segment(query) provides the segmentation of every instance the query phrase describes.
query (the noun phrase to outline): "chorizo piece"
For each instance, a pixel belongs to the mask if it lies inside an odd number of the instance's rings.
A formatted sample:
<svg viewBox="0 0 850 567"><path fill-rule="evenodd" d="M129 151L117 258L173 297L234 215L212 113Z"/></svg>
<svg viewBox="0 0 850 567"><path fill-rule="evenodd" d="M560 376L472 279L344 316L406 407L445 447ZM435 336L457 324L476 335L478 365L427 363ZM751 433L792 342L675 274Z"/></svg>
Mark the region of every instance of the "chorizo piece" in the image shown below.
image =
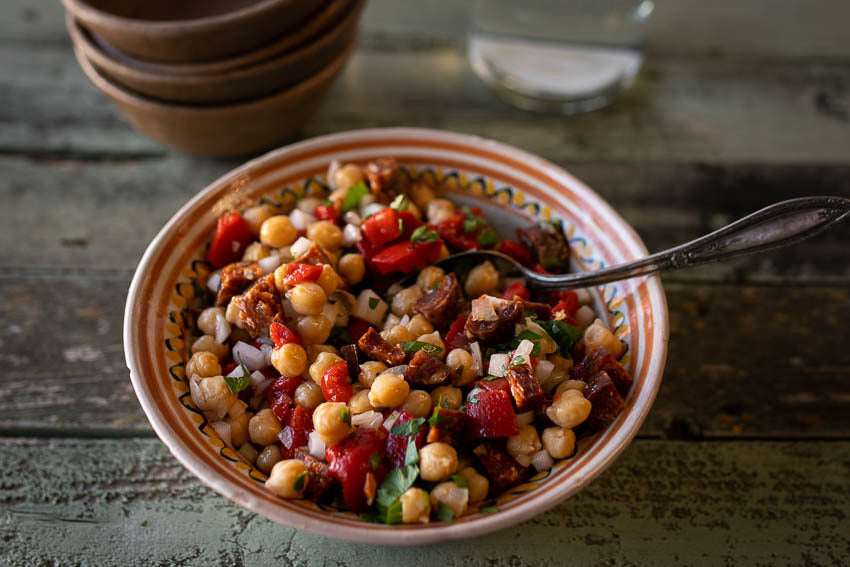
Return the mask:
<svg viewBox="0 0 850 567"><path fill-rule="evenodd" d="M282 311L282 306L280 298L274 283L274 275L270 274L259 279L245 292L235 300L240 312L239 316L245 330L254 338L264 334L268 334L271 324Z"/></svg>
<svg viewBox="0 0 850 567"><path fill-rule="evenodd" d="M409 186L409 179L405 176L397 162L394 158L380 158L372 162L368 163L365 169L365 173L372 193L375 197L377 202L385 204L389 204L395 197L401 193L406 193Z"/></svg>
<svg viewBox="0 0 850 567"><path fill-rule="evenodd" d="M465 425L465 414L460 411L440 407L435 409L429 422L434 424L429 428L426 443L441 442L457 447L461 440Z"/></svg>
<svg viewBox="0 0 850 567"><path fill-rule="evenodd" d="M476 319L471 316L467 319L464 329L466 336L472 341L479 340L492 343L504 341L513 338L516 324L522 322L524 315L524 305L522 300L503 300L495 307L496 319L492 321Z"/></svg>
<svg viewBox="0 0 850 567"><path fill-rule="evenodd" d="M257 262L251 262L239 261L223 267L221 273L221 280L217 294L216 303L219 306L224 306L228 304L231 299L243 291L255 280L263 275L262 270Z"/></svg>
<svg viewBox="0 0 850 567"><path fill-rule="evenodd" d="M301 256L296 259L298 263L316 265L330 264L330 260L327 252L319 245L313 241L307 251Z"/></svg>
<svg viewBox="0 0 850 567"><path fill-rule="evenodd" d="M622 410L624 406L624 401L613 382L607 373L603 371L592 376L588 381L584 392L585 398L591 402L592 406L591 412L586 422L594 431L599 431L608 427Z"/></svg>
<svg viewBox="0 0 850 567"><path fill-rule="evenodd" d="M303 496L315 502L320 500L328 491L334 483L335 479L329 475L329 466L311 456L305 447L295 448L294 454L295 458L305 463L307 470L309 479Z"/></svg>
<svg viewBox="0 0 850 567"><path fill-rule="evenodd" d="M521 364L507 369L505 376L510 386L511 394L513 398L518 412L522 413L533 409L545 401L545 395L537 378L536 378L527 364Z"/></svg>
<svg viewBox="0 0 850 567"><path fill-rule="evenodd" d="M361 337L358 342L359 349L370 358L374 360L378 360L390 366L395 366L403 364L406 359L406 354L402 348L397 345L392 345L377 333L373 327L370 327Z"/></svg>
<svg viewBox="0 0 850 567"><path fill-rule="evenodd" d="M454 273L449 273L445 278L440 286L415 301L412 308L415 313L421 313L436 329L444 329L451 325L465 306L464 296L457 278Z"/></svg>
<svg viewBox="0 0 850 567"><path fill-rule="evenodd" d="M522 466L502 449L496 441L486 441L473 449L473 453L485 471L490 483L490 494L498 494L518 484L528 478L530 472L528 468Z"/></svg>
<svg viewBox="0 0 850 567"><path fill-rule="evenodd" d="M419 350L409 363L404 376L406 381L411 384L416 385L434 386L447 382L449 375L449 370L446 364L424 351Z"/></svg>
<svg viewBox="0 0 850 567"><path fill-rule="evenodd" d="M605 372L614 384L618 392L621 396L625 397L631 387L633 379L627 370L610 354L602 347L597 347L586 354L572 369L571 376L574 379L581 380L588 383L591 377L600 372Z"/></svg>
<svg viewBox="0 0 850 567"><path fill-rule="evenodd" d="M530 251L535 261L551 273L566 273L569 268L569 246L562 232L552 225L542 226L537 225L526 228L519 228L515 231L520 241L526 249Z"/></svg>

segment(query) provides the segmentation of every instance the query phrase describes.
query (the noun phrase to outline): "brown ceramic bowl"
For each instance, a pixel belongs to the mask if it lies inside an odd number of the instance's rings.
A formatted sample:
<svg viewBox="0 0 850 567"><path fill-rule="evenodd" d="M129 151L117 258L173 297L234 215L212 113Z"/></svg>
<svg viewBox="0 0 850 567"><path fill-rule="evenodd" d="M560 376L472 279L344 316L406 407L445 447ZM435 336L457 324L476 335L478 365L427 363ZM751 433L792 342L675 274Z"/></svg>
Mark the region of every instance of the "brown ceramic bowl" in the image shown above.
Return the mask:
<svg viewBox="0 0 850 567"><path fill-rule="evenodd" d="M298 28L280 36L270 42L248 52L238 54L234 56L207 61L195 62L161 62L146 60L134 57L118 49L103 38L88 30L91 39L99 50L109 57L124 65L144 72L156 74L197 75L216 74L257 64L292 51L314 40L321 34L327 33L329 29L337 25L350 10L357 0L329 0L311 17Z"/></svg>
<svg viewBox="0 0 850 567"><path fill-rule="evenodd" d="M117 48L131 55L156 61L201 61L224 57L251 50L297 27L313 15L322 4L320 0L62 0L66 9L87 28L104 38Z"/></svg>
<svg viewBox="0 0 850 567"><path fill-rule="evenodd" d="M313 41L280 56L251 66L213 74L160 74L135 68L112 58L98 47L89 34L69 14L66 18L66 23L74 43L101 74L116 84L141 94L167 102L189 103L193 104L230 103L266 96L297 84L328 65L349 45L356 31L360 12L365 0L358 0L352 3L343 18Z"/></svg>
<svg viewBox="0 0 850 567"><path fill-rule="evenodd" d="M88 60L79 48L75 47L75 54L84 72L95 85L116 103L127 120L138 130L167 145L195 154L221 157L247 155L272 147L292 137L318 109L333 80L339 73L354 49L355 39L325 68L294 87L266 97L239 104L200 106L164 103L138 95L120 87L102 75Z"/></svg>

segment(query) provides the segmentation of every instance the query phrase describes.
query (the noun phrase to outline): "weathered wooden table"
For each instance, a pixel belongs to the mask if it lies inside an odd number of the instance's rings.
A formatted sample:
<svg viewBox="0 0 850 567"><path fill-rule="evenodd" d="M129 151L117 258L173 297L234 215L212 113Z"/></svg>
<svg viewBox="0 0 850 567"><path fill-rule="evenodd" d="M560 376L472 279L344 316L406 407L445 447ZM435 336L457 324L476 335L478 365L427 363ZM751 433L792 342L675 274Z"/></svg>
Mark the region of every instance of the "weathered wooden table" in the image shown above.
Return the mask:
<svg viewBox="0 0 850 567"><path fill-rule="evenodd" d="M672 326L667 367L658 400L639 435L622 457L584 492L530 522L487 537L418 549L393 549L338 543L278 526L239 508L200 484L176 462L149 427L130 387L121 344L122 309L130 277L147 243L176 209L199 189L238 163L189 157L166 149L134 132L77 68L63 29L61 7L51 0L6 0L0 4L0 499L0 563L11 565L232 565L251 564L342 565L721 564L848 564L850 551L850 222L796 247L758 257L664 276ZM658 0L649 60L636 86L608 109L571 118L525 114L506 106L473 77L464 57L463 32L467 3L458 1L420 3L373 0L365 17L360 48L305 136L369 126L416 125L480 134L518 145L559 163L589 183L634 225L652 251L682 242L774 201L801 195L850 195L850 8L843 0L723 1Z"/></svg>

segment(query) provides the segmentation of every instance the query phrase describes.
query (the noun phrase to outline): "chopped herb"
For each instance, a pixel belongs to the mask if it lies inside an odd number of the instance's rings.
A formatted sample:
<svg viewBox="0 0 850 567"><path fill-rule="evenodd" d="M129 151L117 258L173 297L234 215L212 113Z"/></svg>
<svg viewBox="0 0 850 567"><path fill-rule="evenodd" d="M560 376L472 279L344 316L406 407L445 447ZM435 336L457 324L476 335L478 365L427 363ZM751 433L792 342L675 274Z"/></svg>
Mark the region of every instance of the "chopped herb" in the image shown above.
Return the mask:
<svg viewBox="0 0 850 567"><path fill-rule="evenodd" d="M350 425L351 423L351 418L350 411L348 407L342 407L340 411L341 421L345 423Z"/></svg>
<svg viewBox="0 0 850 567"><path fill-rule="evenodd" d="M534 356L538 356L541 348L541 342L544 337L542 335L526 329L517 335L510 341L502 343L496 344L494 348L494 352L502 352L515 350L523 340L528 340L535 344L531 353Z"/></svg>
<svg viewBox="0 0 850 567"><path fill-rule="evenodd" d="M453 520L454 514L451 508L441 502L438 503L437 515L438 519L442 522L450 522Z"/></svg>
<svg viewBox="0 0 850 567"><path fill-rule="evenodd" d="M443 347L422 341L409 341L397 343L406 352L410 353L411 352L423 351L427 354L432 355L438 355L443 352Z"/></svg>
<svg viewBox="0 0 850 567"><path fill-rule="evenodd" d="M475 397L472 396L467 399L467 403L475 405L479 403L479 400Z"/></svg>
<svg viewBox="0 0 850 567"><path fill-rule="evenodd" d="M526 362L525 358L522 356L515 356L511 361L509 368L514 368L525 364Z"/></svg>
<svg viewBox="0 0 850 567"><path fill-rule="evenodd" d="M501 238L493 229L487 228L480 233L477 237L478 243L485 247L491 247L496 245L501 242Z"/></svg>
<svg viewBox="0 0 850 567"><path fill-rule="evenodd" d="M469 488L468 480L464 475L460 474L455 474L450 477L453 482L461 489L465 488Z"/></svg>
<svg viewBox="0 0 850 567"><path fill-rule="evenodd" d="M562 260L556 257L546 257L541 260L540 264L545 268L562 267L564 264Z"/></svg>
<svg viewBox="0 0 850 567"><path fill-rule="evenodd" d="M391 434L399 436L408 436L417 434L420 428L425 422L425 418L416 418L404 422L395 424L391 429Z"/></svg>
<svg viewBox="0 0 850 567"><path fill-rule="evenodd" d="M404 226L402 218L399 217L397 222L398 232L401 233L404 231Z"/></svg>
<svg viewBox="0 0 850 567"><path fill-rule="evenodd" d="M239 358L239 365L242 371L242 377L234 377L224 376L225 383L233 394L237 394L247 388L251 385L251 379L246 367Z"/></svg>
<svg viewBox="0 0 850 567"><path fill-rule="evenodd" d="M500 377L489 375L485 377L484 380L489 382L491 381L498 380Z"/></svg>
<svg viewBox="0 0 850 567"><path fill-rule="evenodd" d="M387 509L385 520L385 524L396 524L401 523L402 519L402 504L400 500L397 500L390 505Z"/></svg>
<svg viewBox="0 0 850 567"><path fill-rule="evenodd" d="M419 474L419 469L417 465L408 465L404 467L391 470L384 478L377 492L377 496L376 501L380 507L388 508L394 502L408 489L412 486Z"/></svg>
<svg viewBox="0 0 850 567"><path fill-rule="evenodd" d="M433 242L439 240L440 238L436 231L429 229L426 224L415 229L412 234L410 239L412 243L429 242Z"/></svg>
<svg viewBox="0 0 850 567"><path fill-rule="evenodd" d="M418 450L414 438L409 437L405 455L404 466L416 465L419 461L419 457Z"/></svg>
<svg viewBox="0 0 850 567"><path fill-rule="evenodd" d="M348 331L346 327L337 326L332 328L329 338L328 343L330 343L335 340L347 344L353 343L353 339Z"/></svg>
<svg viewBox="0 0 850 567"><path fill-rule="evenodd" d="M434 409L432 416L428 419L428 423L432 426L437 426L441 424L445 421L445 416L441 415L439 406Z"/></svg>
<svg viewBox="0 0 850 567"><path fill-rule="evenodd" d="M561 320L553 320L551 321L539 321L538 323L543 330L552 337L558 345L562 356L569 357L568 349L577 341L582 337L582 330L567 323Z"/></svg>
<svg viewBox="0 0 850 567"><path fill-rule="evenodd" d="M463 221L463 228L465 233L469 233L474 232L478 227L478 223L474 220L468 219Z"/></svg>
<svg viewBox="0 0 850 567"><path fill-rule="evenodd" d="M474 213L469 206L463 206L462 211L466 217L464 224L464 232L469 233L481 228L488 226L487 220L483 217Z"/></svg>
<svg viewBox="0 0 850 567"><path fill-rule="evenodd" d="M370 458L370 463L373 470L373 471L377 472L381 459L381 455L377 453L373 453Z"/></svg>
<svg viewBox="0 0 850 567"><path fill-rule="evenodd" d="M369 308L373 310L376 309L380 301L380 299L376 297L369 297L368 302Z"/></svg>
<svg viewBox="0 0 850 567"><path fill-rule="evenodd" d="M308 474L306 470L297 476L294 482L293 487L295 491L300 491L304 490L307 477Z"/></svg>
<svg viewBox="0 0 850 567"><path fill-rule="evenodd" d="M325 206L329 206L333 204L333 201L327 198L323 200L323 205Z"/></svg>
<svg viewBox="0 0 850 567"><path fill-rule="evenodd" d="M391 202L390 207L391 208L398 211L404 211L409 208L409 204L403 194L400 194Z"/></svg>
<svg viewBox="0 0 850 567"><path fill-rule="evenodd" d="M483 514L487 514L494 513L499 511L497 506L495 505L486 505L488 506L483 506L478 509L478 512Z"/></svg>
<svg viewBox="0 0 850 567"><path fill-rule="evenodd" d="M361 181L348 189L346 195L341 204L341 211L344 213L354 209L358 206L360 201L363 196L369 193L368 187Z"/></svg>

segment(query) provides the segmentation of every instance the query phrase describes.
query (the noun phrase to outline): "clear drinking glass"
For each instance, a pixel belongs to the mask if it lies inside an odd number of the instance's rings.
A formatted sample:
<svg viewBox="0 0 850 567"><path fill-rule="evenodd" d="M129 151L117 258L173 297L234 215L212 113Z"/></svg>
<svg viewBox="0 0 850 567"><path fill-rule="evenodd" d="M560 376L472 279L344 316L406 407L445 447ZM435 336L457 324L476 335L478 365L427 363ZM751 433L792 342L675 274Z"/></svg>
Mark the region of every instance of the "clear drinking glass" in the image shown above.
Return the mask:
<svg viewBox="0 0 850 567"><path fill-rule="evenodd" d="M651 0L479 0L474 4L468 36L468 56L476 74L493 87L508 101L521 108L534 110L555 111L570 114L594 110L611 102L621 90L631 84L642 64L647 22L655 6Z"/></svg>

